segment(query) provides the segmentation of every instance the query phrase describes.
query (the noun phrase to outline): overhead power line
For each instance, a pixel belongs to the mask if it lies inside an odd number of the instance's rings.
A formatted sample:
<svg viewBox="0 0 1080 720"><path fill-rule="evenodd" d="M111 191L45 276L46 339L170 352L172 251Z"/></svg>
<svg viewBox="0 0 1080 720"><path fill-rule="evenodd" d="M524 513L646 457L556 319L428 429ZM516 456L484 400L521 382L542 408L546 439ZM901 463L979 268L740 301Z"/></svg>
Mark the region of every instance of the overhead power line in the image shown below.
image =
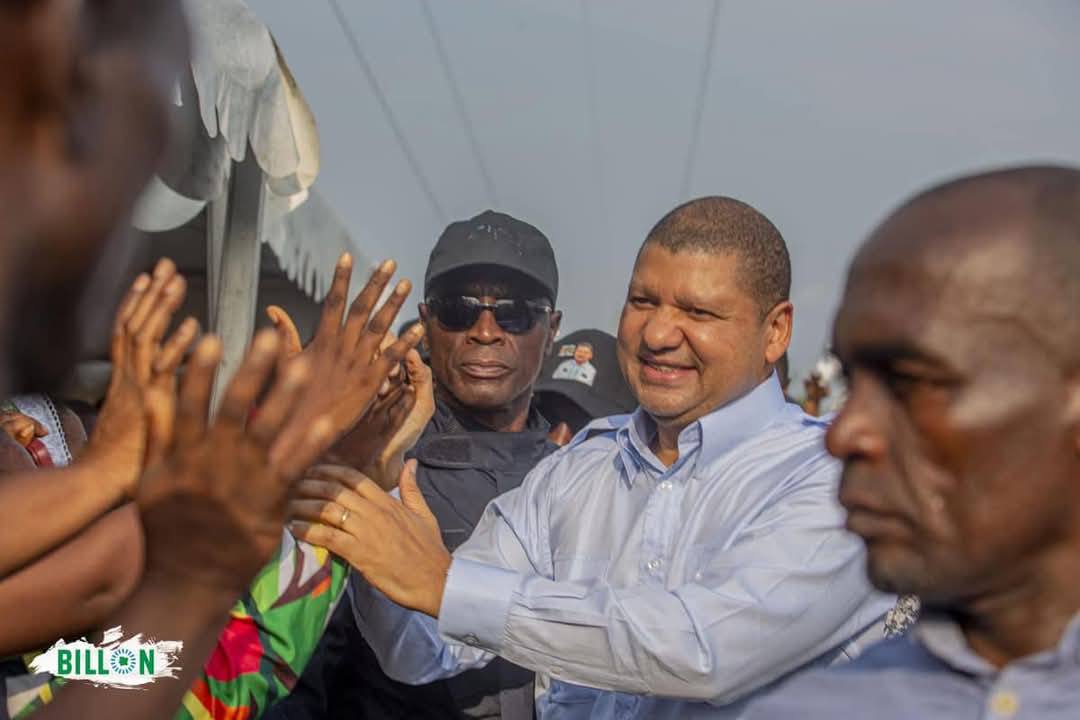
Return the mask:
<svg viewBox="0 0 1080 720"><path fill-rule="evenodd" d="M587 99L586 103L589 143L591 147L591 157L594 192L594 207L600 210L592 214L595 218L606 220L603 156L598 120L597 77L591 0L580 0L580 5L582 28L582 48Z"/></svg>
<svg viewBox="0 0 1080 720"><path fill-rule="evenodd" d="M483 157L473 123L467 109L463 94L458 83L435 17L428 0L419 0L427 26L458 116L462 125L478 170L492 207L498 208L498 197L493 179Z"/></svg>
<svg viewBox="0 0 1080 720"><path fill-rule="evenodd" d="M329 4L357 62L369 85L381 109L412 172L434 213L441 223L447 224L447 217L434 192L433 188L403 130L379 82L374 70L366 58L354 31L337 0L328 0Z"/></svg>
<svg viewBox="0 0 1080 720"><path fill-rule="evenodd" d="M706 44L702 59L702 66L699 75L700 79L692 123L692 127L680 192L680 199L685 199L689 196L694 175L704 112L713 62L718 25L718 19L720 7L720 0L713 0Z"/></svg>

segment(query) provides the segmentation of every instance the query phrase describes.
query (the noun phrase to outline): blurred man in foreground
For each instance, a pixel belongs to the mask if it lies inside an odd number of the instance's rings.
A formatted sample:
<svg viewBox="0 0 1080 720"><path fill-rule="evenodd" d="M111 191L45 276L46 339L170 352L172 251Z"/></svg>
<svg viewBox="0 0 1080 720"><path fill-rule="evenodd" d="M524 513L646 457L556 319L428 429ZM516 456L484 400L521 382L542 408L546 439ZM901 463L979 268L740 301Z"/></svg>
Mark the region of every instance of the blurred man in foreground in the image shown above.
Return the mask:
<svg viewBox="0 0 1080 720"><path fill-rule="evenodd" d="M737 717L747 696L807 664L835 662L858 650L863 631L875 634L892 598L873 593L862 572L863 548L842 529L843 517L835 496L840 468L822 448L824 425L786 403L773 369L791 339L790 267L786 246L776 227L752 207L732 198L710 197L678 206L652 229L638 255L619 326L617 356L641 408L631 416L597 422L529 474L522 486L493 500L470 539L452 555L444 549L438 525L409 471L402 474L400 502L383 494L369 479L338 469L317 469L300 485L292 509L297 536L331 548L359 570L352 588L357 623L391 677L423 683L484 665L497 655L554 678L537 707L542 718L688 718L722 707L724 716Z"/></svg>
<svg viewBox="0 0 1080 720"><path fill-rule="evenodd" d="M148 393L145 379L117 374L129 404L123 416L140 430L132 435L142 445L119 448L147 460L119 482L85 483L76 467L10 476L0 486L0 501L10 521L0 524L0 573L5 575L57 548L119 501L134 501L145 538L146 568L134 595L106 621L132 632L185 643L177 681L158 681L142 692L107 690L80 683L67 687L37 717L145 718L170 716L216 641L232 605L280 543L285 501L293 479L369 407L388 372L420 337L416 332L378 353L378 346L409 288L400 286L384 310L371 314L381 287L374 288L322 352L282 365L279 340L273 331L259 335L227 388L215 421L208 423L210 390L221 353L220 341L209 336L195 346L179 391ZM104 2L24 0L0 5L0 90L6 99L0 117L0 210L5 218L0 245L0 348L0 397L21 391L53 389L71 369L82 333L102 328L110 298L92 291L114 290L128 252L121 228L165 147L167 106L186 55L185 25L177 3L170 0L108 0ZM121 311L122 324L154 282L143 275ZM141 368L161 366L160 346L140 344ZM332 403L330 393L348 389L349 404ZM2 618L4 623L34 624L34 616ZM334 390L308 384L315 373ZM254 421L247 422L257 398L261 399ZM382 287L390 279L384 266Z"/></svg>
<svg viewBox="0 0 1080 720"><path fill-rule="evenodd" d="M1080 353L1080 169L1026 167L971 176L936 187L907 202L879 226L854 259L834 329L835 349L849 377L849 397L828 434L828 449L846 464L839 498L848 511L847 526L867 543L869 577L879 589L920 596L924 613L910 637L883 642L846 667L800 677L750 711L754 720L859 718L932 720L970 717L1061 719L1077 717L1080 697Z"/></svg>

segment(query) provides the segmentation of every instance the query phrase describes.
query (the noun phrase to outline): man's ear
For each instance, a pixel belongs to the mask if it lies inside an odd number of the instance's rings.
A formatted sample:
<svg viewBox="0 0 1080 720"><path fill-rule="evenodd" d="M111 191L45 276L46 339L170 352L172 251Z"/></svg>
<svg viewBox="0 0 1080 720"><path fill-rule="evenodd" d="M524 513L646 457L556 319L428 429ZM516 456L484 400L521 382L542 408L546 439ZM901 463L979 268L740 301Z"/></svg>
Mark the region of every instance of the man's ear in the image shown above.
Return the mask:
<svg viewBox="0 0 1080 720"><path fill-rule="evenodd" d="M549 327L550 331L548 337L545 347L545 356L550 355L560 330L562 315L562 311L554 311L551 313Z"/></svg>
<svg viewBox="0 0 1080 720"><path fill-rule="evenodd" d="M770 365L775 365L787 351L791 340L793 325L793 304L786 300L779 303L771 309L764 320L765 334L765 360Z"/></svg>

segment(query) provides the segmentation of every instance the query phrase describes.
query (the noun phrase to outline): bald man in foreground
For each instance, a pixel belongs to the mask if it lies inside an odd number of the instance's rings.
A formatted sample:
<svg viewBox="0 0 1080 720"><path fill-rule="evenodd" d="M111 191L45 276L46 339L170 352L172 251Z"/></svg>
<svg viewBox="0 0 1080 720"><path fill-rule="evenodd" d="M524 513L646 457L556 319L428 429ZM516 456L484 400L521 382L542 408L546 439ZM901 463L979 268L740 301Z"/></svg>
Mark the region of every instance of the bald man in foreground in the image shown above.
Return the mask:
<svg viewBox="0 0 1080 720"><path fill-rule="evenodd" d="M847 666L800 676L749 711L752 720L863 718L882 720L954 718L1032 718L1051 720L1080 717L1080 316L1080 169L1029 166L964 178L930 190L905 204L875 231L854 261L836 322L834 346L850 377L851 396L827 435L828 450L846 464L839 498L848 511L847 525L868 547L868 575L880 590L919 594L927 610L911 635L879 644Z"/></svg>

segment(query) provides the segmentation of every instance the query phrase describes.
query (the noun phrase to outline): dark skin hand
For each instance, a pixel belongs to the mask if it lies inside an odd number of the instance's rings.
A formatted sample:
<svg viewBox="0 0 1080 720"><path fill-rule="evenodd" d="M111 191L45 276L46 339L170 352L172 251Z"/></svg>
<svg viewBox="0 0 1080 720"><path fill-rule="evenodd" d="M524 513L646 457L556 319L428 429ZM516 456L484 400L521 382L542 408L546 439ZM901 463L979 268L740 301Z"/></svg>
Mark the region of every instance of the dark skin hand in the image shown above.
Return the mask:
<svg viewBox="0 0 1080 720"><path fill-rule="evenodd" d="M323 462L361 469L387 490L395 486L404 461L404 454L413 447L434 413L434 403L431 372L415 349L410 349L404 359L405 375L401 374L399 365L392 367L388 379L379 390L378 396L361 421L337 441L325 454ZM300 335L288 312L279 306L269 306L266 313L279 333L289 356L298 355L302 350ZM391 346L398 338L388 332L381 343L380 352Z"/></svg>
<svg viewBox="0 0 1080 720"><path fill-rule="evenodd" d="M363 473L342 467L322 466L312 469L298 486L290 506L291 530L298 539L326 548L346 561L395 603L437 618L451 561L451 555L444 545L437 520L428 507L416 483L416 462L409 461L403 470L398 484L401 500L394 499Z"/></svg>
<svg viewBox="0 0 1080 720"><path fill-rule="evenodd" d="M359 469L371 478L383 489L388 491L395 487L404 464L404 454L413 448L434 414L433 380L431 371L415 349L409 351L405 359L407 383L400 382L394 385L390 393L377 401L362 422L335 445L327 455L326 460L329 464L340 464Z"/></svg>
<svg viewBox="0 0 1080 720"><path fill-rule="evenodd" d="M25 475L10 475L0 486L0 500L10 512L37 519L33 525L7 524L0 528L0 577L7 574L51 550L93 522L111 508L133 496L144 463L162 442L152 421L149 389L163 375L172 380L176 367L198 329L194 321L186 322L166 341L161 342L169 321L184 297L185 285L170 261L163 261L155 272L154 281L145 275L137 278L117 313L112 344L114 375L94 436L72 466Z"/></svg>
<svg viewBox="0 0 1080 720"><path fill-rule="evenodd" d="M376 312L375 305L392 278L396 265L388 260L381 264L346 312L349 282L352 271L352 257L345 253L338 262L331 288L326 299L318 328L310 344L300 353L286 360L287 365L301 358L309 363L317 380L309 389L296 410L298 420L287 432L285 440L294 441L292 434L298 432L314 417L328 416L332 424L331 438L306 464L312 463L363 419L382 390L384 394L390 390L387 381L392 372L400 373L399 367L408 352L416 346L423 334L423 328L416 326L395 341L387 342L395 318L412 286L407 280L400 281L384 304Z"/></svg>
<svg viewBox="0 0 1080 720"><path fill-rule="evenodd" d="M108 690L74 682L59 692L54 702L38 713L42 718L98 717L123 718L169 716L200 671L228 617L228 610L279 545L287 500L293 480L303 471L305 459L326 443L333 424L327 417L317 417L298 430L296 411L313 378L306 358L292 362L271 381L281 348L272 329L259 334L229 386L214 422L208 422L211 387L221 355L220 340L205 337L194 350L179 390L174 436L161 460L140 484L136 501L146 533L146 573L134 596L106 623L159 638L185 642L178 679L155 683L142 692ZM253 420L248 422L249 410L257 397L265 397Z"/></svg>
<svg viewBox="0 0 1080 720"><path fill-rule="evenodd" d="M162 347L162 342L171 319L185 297L186 283L170 259L162 259L156 266L148 287L142 288L143 277L138 278L118 310L111 347L111 357L114 370L102 409L81 461L94 463L98 472L116 483L126 499L133 498L141 470L163 452L161 446L171 434L170 423L174 413L169 404L174 394L175 370L198 333L198 323L188 318Z"/></svg>
<svg viewBox="0 0 1080 720"><path fill-rule="evenodd" d="M133 572L115 578L115 553L129 540L134 539L136 548L141 548L142 534L133 505L129 506L121 522L111 517L96 522L83 534L10 579L12 597L24 600L41 591L46 595L44 607L47 612L57 604L50 595L56 584L48 582L63 563L80 556L85 574L63 574L71 591L63 594L65 601L56 613L48 612L45 616L56 620L35 624L28 636L24 627L22 635L14 634L10 642L36 644L50 642L58 636L82 631L112 614L130 592L141 569L141 551L135 554L138 559ZM154 363L135 363L144 373L136 379L139 386L155 393L146 392L148 412L155 410L159 429L147 432L161 450L146 453L151 474L158 472L153 467L161 462L165 447L171 441L176 401L174 368L182 353L177 345L157 351ZM395 392L389 393L375 403L373 411L384 405L384 412L402 406L401 399L405 397L404 386L398 382ZM296 355L299 349L288 342L289 332L284 332L287 355ZM414 403L410 403L393 429L396 433ZM105 564L91 562L102 553L98 549L108 550ZM280 541L280 531L269 534L275 543ZM389 347L397 339L390 336L382 345ZM278 317L291 326L291 320L281 312ZM4 597L5 586L0 583L0 603ZM154 417L149 417L147 425L153 425ZM79 612L67 612L75 607L79 608ZM125 562L120 569L132 565ZM366 418L362 425L371 425ZM156 332L149 336L156 339Z"/></svg>

